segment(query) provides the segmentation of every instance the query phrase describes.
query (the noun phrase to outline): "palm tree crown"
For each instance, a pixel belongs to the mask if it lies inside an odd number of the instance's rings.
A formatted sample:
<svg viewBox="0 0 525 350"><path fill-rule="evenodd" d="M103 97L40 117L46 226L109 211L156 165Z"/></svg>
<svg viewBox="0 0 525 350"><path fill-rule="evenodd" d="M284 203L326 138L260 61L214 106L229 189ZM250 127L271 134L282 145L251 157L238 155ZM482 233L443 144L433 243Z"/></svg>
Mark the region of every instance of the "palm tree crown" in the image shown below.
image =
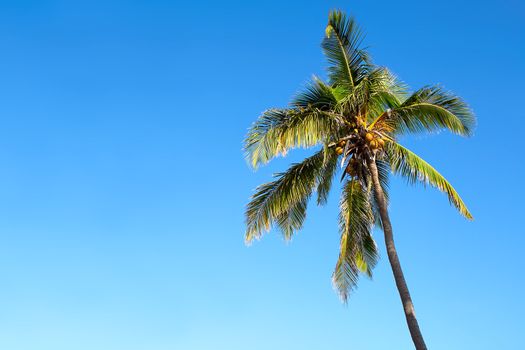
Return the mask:
<svg viewBox="0 0 525 350"><path fill-rule="evenodd" d="M338 10L330 13L322 48L328 62L328 82L315 77L308 87L293 99L288 108L270 109L264 112L251 127L245 140L245 152L250 164L255 168L294 148L320 147L316 153L275 176L274 180L257 187L246 209L246 241L250 242L277 225L287 240L303 226L308 202L315 192L318 205L325 204L335 176L340 177L342 184L339 220L340 238L340 251L333 275L333 283L345 302L349 293L356 285L360 272L370 276L378 257L377 247L372 235L374 225L382 228L382 218L379 212L378 188L373 186L372 174L377 173L382 193L380 198L388 199L388 179L390 172L406 177L410 183L420 182L436 187L447 195L450 202L466 218L473 219L461 198L448 181L428 163L397 142L399 136L412 133L429 132L445 129L462 136L471 136L475 122L474 116L463 100L438 86L426 86L413 93L387 69L373 64L367 52L361 48L362 34L353 18L348 18Z"/></svg>

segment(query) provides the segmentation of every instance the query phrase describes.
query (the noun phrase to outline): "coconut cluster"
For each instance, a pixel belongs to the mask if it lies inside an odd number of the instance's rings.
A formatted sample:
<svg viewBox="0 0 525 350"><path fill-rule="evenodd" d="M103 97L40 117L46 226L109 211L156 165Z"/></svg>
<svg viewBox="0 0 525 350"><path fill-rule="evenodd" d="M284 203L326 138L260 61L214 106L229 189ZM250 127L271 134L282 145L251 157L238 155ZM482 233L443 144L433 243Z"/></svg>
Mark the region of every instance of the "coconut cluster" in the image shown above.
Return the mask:
<svg viewBox="0 0 525 350"><path fill-rule="evenodd" d="M334 150L337 155L341 155L345 152L345 156L349 158L345 168L345 173L352 177L358 176L364 172L366 172L366 160L371 151L373 153L383 148L385 144L385 140L380 133L372 130L368 130L363 127L356 127L353 133L344 139L336 143Z"/></svg>
<svg viewBox="0 0 525 350"><path fill-rule="evenodd" d="M342 154L344 150L343 147L345 146L346 142L347 141L341 140L343 141L339 141L336 146L335 151L338 155L340 155Z"/></svg>
<svg viewBox="0 0 525 350"><path fill-rule="evenodd" d="M385 143L385 139L382 138L379 134L369 131L365 131L361 133L357 133L361 135L356 137L358 141L353 143L361 146L366 143L372 150L376 150L384 147ZM337 143L335 148L335 152L339 155L343 154L345 145L347 141L342 140ZM366 142L363 142L363 137Z"/></svg>
<svg viewBox="0 0 525 350"><path fill-rule="evenodd" d="M376 134L374 133L368 132L365 134L365 138L370 147L374 150L384 147L385 141L383 138Z"/></svg>

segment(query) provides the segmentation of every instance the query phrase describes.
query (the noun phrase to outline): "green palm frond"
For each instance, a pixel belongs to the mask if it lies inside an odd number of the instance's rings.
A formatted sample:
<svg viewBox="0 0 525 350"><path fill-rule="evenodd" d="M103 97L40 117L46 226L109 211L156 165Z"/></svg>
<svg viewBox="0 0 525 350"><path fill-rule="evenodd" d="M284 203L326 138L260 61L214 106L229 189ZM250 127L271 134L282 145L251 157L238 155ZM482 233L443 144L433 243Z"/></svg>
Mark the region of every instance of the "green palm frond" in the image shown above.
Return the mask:
<svg viewBox="0 0 525 350"><path fill-rule="evenodd" d="M386 68L379 67L371 69L347 95L342 99L341 104L349 106L349 110L355 114L368 116L366 122L370 123L379 115L387 109L399 105L406 95L406 87Z"/></svg>
<svg viewBox="0 0 525 350"><path fill-rule="evenodd" d="M273 223L277 223L286 238L290 238L293 232L301 227L305 216L306 204L313 191L325 178L325 171L324 153L322 150L307 158L303 162L292 165L286 172L277 174L275 181L258 186L247 207L246 214L246 241L250 242L255 238L259 238L263 233L270 230Z"/></svg>
<svg viewBox="0 0 525 350"><path fill-rule="evenodd" d="M295 232L301 229L304 221L306 217L306 212L308 201L308 196L306 196L301 200L294 204L287 210L282 213L276 217L275 222L286 240L290 240Z"/></svg>
<svg viewBox="0 0 525 350"><path fill-rule="evenodd" d="M413 94L402 104L397 108L391 110L390 117L385 120L386 123L391 124L395 132L429 132L447 129L456 134L466 136L470 136L475 126L475 118L472 112L466 103L460 98L438 86L431 86L422 88Z"/></svg>
<svg viewBox="0 0 525 350"><path fill-rule="evenodd" d="M343 301L346 301L351 290L355 288L360 272L371 276L372 270L376 263L378 258L377 247L371 235L372 224L374 220L367 192L362 186L361 182L353 179L346 182L341 195L339 225L341 233L340 248L340 254L332 277L334 285L341 297Z"/></svg>
<svg viewBox="0 0 525 350"><path fill-rule="evenodd" d="M297 94L297 96L292 101L291 105L297 108L308 108L312 107L323 111L328 110L332 111L337 110L337 106L339 102L345 94L345 90L341 87L333 87L325 83L317 77L314 77L313 81L308 84L305 90Z"/></svg>
<svg viewBox="0 0 525 350"><path fill-rule="evenodd" d="M256 169L260 164L264 164L279 155L285 155L288 150L299 147L311 147L329 140L337 130L337 125L342 122L336 114L322 111L314 108L308 109L272 109L264 112L252 126L249 131L244 143L245 154L251 165Z"/></svg>
<svg viewBox="0 0 525 350"><path fill-rule="evenodd" d="M370 86L369 91L370 91L368 101L366 102L367 108L367 122L370 123L379 115L388 109L394 108L400 105L401 101L405 99L407 87L404 83L400 82L396 76L391 73L388 69L381 67L373 70L370 74L369 82Z"/></svg>
<svg viewBox="0 0 525 350"><path fill-rule="evenodd" d="M350 90L355 86L362 73L366 66L366 55L359 47L362 40L362 34L353 18L347 18L345 14L340 11L332 11L329 15L329 20L326 29L326 35L322 43L322 47L330 65L328 71L330 82L334 84L343 86Z"/></svg>
<svg viewBox="0 0 525 350"><path fill-rule="evenodd" d="M322 205L326 204L330 190L331 190L332 182L337 170L338 160L338 156L333 150L329 150L323 149L325 160L324 158L324 163L323 168L319 175L318 180L317 189L316 187L317 195L317 204Z"/></svg>
<svg viewBox="0 0 525 350"><path fill-rule="evenodd" d="M428 184L447 194L450 203L454 205L462 215L468 219L473 219L472 215L459 195L453 187L440 173L424 160L408 149L394 142L388 142L386 149L390 164L394 173L400 174L404 177L411 183L420 182L424 184Z"/></svg>

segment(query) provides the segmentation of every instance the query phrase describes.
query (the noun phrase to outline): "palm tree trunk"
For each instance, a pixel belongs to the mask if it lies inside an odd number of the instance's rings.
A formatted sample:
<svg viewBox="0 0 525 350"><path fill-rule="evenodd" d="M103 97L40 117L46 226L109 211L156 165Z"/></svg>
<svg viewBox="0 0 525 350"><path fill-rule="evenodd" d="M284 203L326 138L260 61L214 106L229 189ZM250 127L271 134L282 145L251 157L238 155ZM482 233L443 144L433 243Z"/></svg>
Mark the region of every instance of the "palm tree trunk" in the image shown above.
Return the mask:
<svg viewBox="0 0 525 350"><path fill-rule="evenodd" d="M404 276L394 243L392 226L389 217L385 196L380 183L376 164L375 160L369 159L368 164L370 170L375 193L376 200L379 208L384 234L388 257L391 265L396 284L404 309L406 319L412 339L417 350L425 350L427 349L417 321L413 304Z"/></svg>

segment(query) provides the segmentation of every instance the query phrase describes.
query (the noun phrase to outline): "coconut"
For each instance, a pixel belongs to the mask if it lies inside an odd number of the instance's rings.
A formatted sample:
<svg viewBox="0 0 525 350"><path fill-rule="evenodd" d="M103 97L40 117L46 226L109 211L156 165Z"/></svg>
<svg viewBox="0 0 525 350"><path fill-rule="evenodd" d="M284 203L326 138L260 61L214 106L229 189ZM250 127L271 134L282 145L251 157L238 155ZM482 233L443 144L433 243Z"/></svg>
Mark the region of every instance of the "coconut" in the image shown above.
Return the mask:
<svg viewBox="0 0 525 350"><path fill-rule="evenodd" d="M339 141L337 145L340 147L343 147L345 145L346 141L344 140L340 141Z"/></svg>
<svg viewBox="0 0 525 350"><path fill-rule="evenodd" d="M341 155L343 152L343 148L339 147L336 147L335 150L338 155Z"/></svg>
<svg viewBox="0 0 525 350"><path fill-rule="evenodd" d="M371 133L366 133L365 137L367 141L372 141L374 139L374 135Z"/></svg>
<svg viewBox="0 0 525 350"><path fill-rule="evenodd" d="M384 139L380 138L377 140L377 141L380 147L384 147L385 142Z"/></svg>
<svg viewBox="0 0 525 350"><path fill-rule="evenodd" d="M378 142L379 141L373 140L371 142L370 140L370 145L373 149L377 149L379 145Z"/></svg>

